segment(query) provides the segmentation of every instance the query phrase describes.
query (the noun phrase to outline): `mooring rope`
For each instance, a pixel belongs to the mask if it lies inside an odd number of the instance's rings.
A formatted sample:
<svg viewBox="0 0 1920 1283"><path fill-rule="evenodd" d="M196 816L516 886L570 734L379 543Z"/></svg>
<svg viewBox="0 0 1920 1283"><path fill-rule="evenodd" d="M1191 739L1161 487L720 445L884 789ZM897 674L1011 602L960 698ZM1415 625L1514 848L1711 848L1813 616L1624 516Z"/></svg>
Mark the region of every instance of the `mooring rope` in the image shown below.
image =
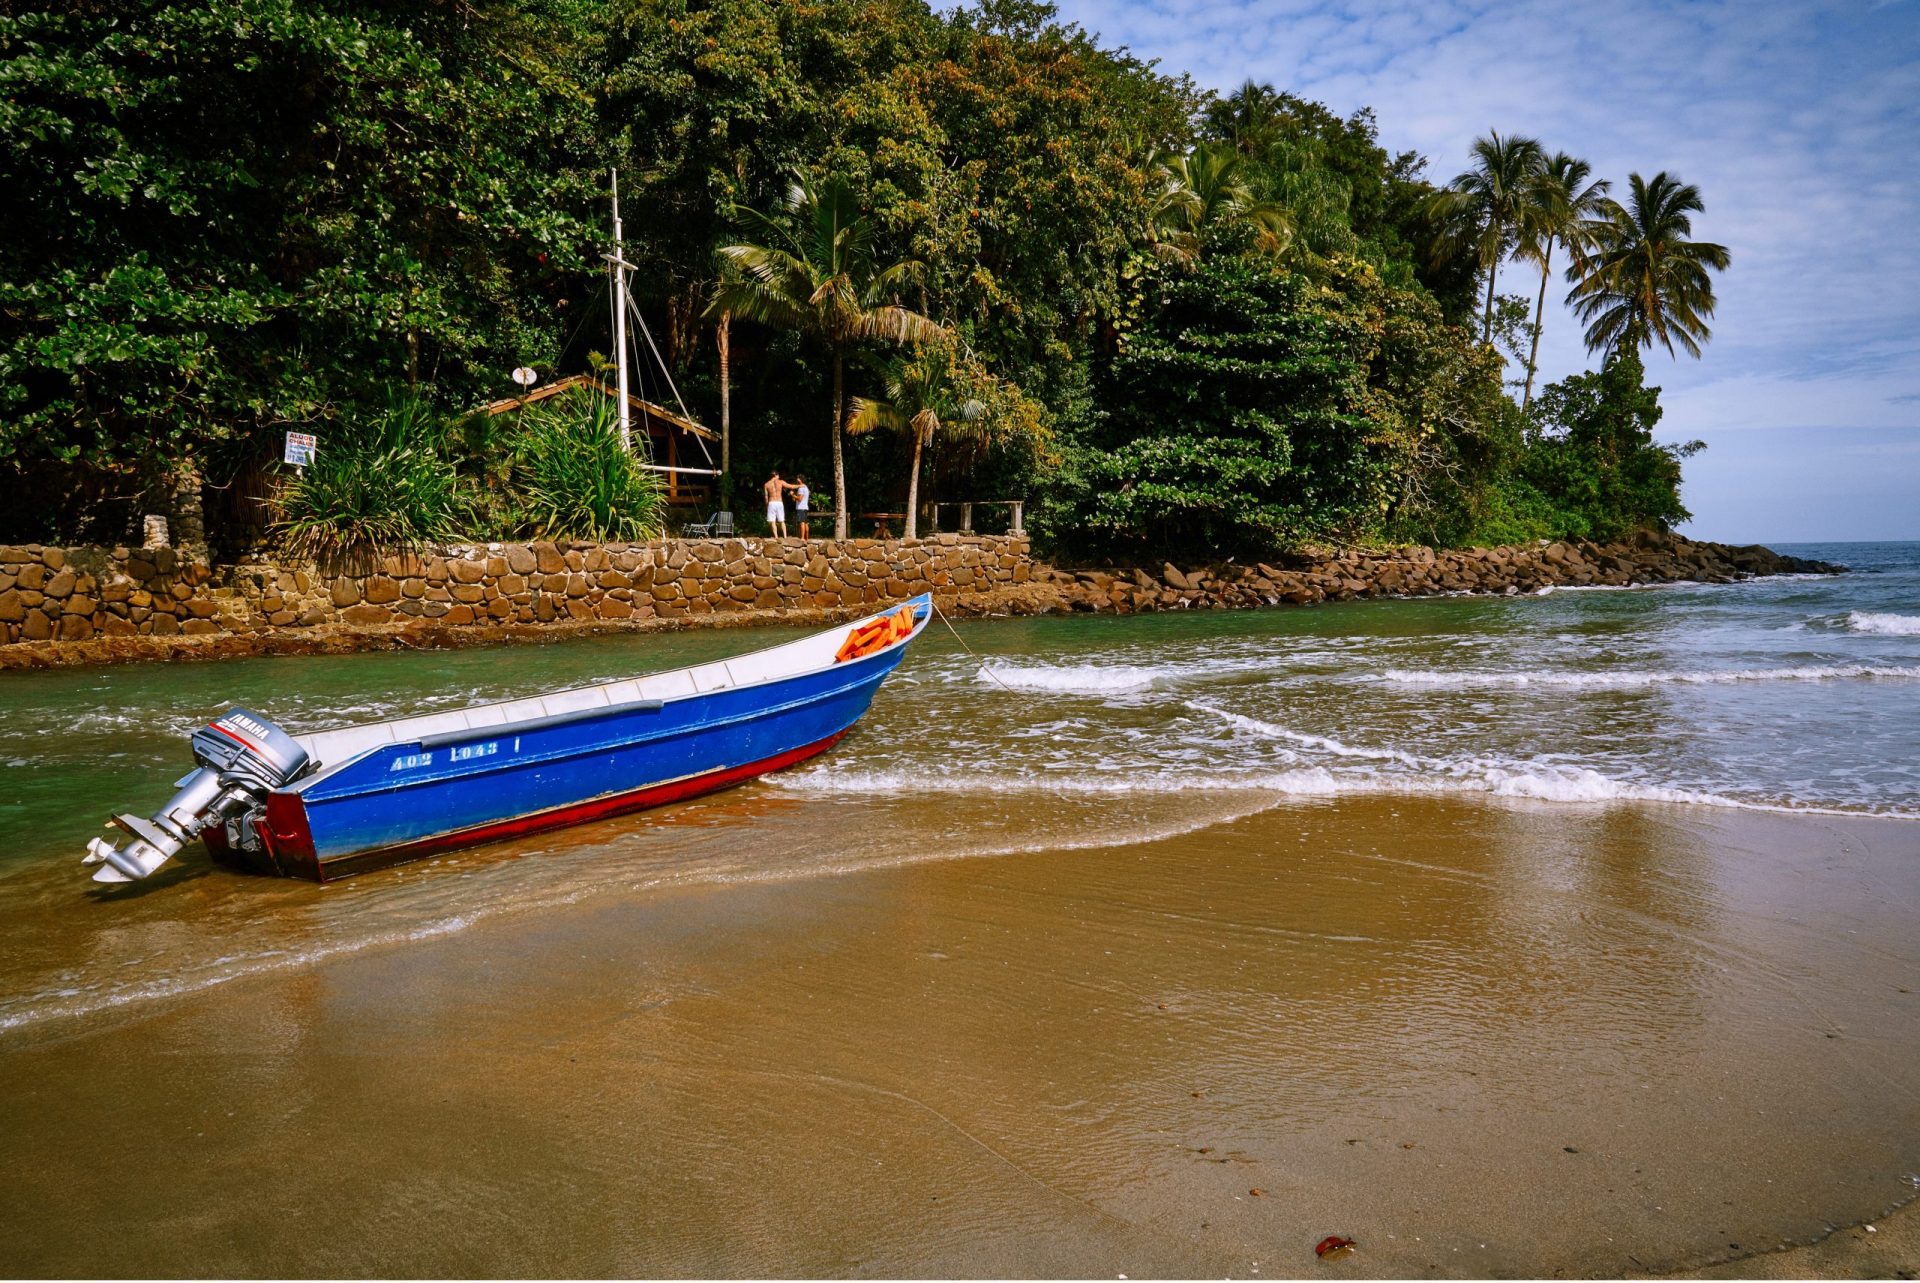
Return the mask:
<svg viewBox="0 0 1920 1283"><path fill-rule="evenodd" d="M1001 680L988 664L967 644L954 627L952 623L937 604L937 599L930 595L928 600L934 612L966 653L980 664L980 671L986 675L1009 694L1018 695L1016 691Z"/></svg>

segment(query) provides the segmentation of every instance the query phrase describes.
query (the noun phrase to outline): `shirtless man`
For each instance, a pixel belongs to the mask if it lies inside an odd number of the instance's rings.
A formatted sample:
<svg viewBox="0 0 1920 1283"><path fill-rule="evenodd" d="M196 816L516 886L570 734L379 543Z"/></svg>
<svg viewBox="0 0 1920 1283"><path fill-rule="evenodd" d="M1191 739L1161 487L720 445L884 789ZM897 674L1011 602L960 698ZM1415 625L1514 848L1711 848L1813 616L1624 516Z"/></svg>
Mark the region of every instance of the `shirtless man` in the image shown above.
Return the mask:
<svg viewBox="0 0 1920 1283"><path fill-rule="evenodd" d="M784 491L792 486L781 479L779 472L775 469L763 487L763 493L767 504L766 517L774 538L786 538Z"/></svg>

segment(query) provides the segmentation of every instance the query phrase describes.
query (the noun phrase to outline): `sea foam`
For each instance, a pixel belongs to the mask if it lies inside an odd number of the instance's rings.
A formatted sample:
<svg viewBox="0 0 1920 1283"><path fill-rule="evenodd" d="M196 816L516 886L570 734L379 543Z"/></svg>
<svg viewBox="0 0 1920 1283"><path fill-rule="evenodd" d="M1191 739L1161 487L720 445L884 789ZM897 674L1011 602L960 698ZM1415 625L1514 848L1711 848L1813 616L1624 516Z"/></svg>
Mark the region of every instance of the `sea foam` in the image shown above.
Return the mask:
<svg viewBox="0 0 1920 1283"><path fill-rule="evenodd" d="M1883 612L1866 612L1857 610L1848 612L1845 618L1845 625L1848 630L1861 633L1881 635L1910 636L1920 636L1920 616Z"/></svg>
<svg viewBox="0 0 1920 1283"><path fill-rule="evenodd" d="M1626 690L1668 685L1715 685L1754 682L1806 682L1868 679L1889 680L1920 680L1920 666L1845 664L1841 665L1691 672L1666 670L1626 670L1615 672L1496 672L1478 671L1436 672L1386 668L1375 680L1399 685L1467 689L1525 688L1533 687L1604 690Z"/></svg>
<svg viewBox="0 0 1920 1283"><path fill-rule="evenodd" d="M1144 689L1157 682L1175 679L1180 673L1172 666L1096 665L1059 665L988 663L980 666L975 679L982 683L1022 691L1075 694L1100 694Z"/></svg>
<svg viewBox="0 0 1920 1283"><path fill-rule="evenodd" d="M1212 658L1182 663L1141 664L1121 662L1064 664L993 659L980 664L971 677L976 684L1037 693L1100 695L1174 685L1178 683L1270 671L1286 660L1271 654Z"/></svg>

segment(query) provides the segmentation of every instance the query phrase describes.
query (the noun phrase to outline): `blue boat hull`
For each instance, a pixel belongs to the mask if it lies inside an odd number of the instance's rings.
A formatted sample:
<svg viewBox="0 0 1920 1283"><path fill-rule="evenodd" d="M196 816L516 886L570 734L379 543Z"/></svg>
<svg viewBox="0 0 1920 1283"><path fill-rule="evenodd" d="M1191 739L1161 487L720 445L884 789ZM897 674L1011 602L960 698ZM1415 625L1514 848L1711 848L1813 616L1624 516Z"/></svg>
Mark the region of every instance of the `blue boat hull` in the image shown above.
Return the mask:
<svg viewBox="0 0 1920 1283"><path fill-rule="evenodd" d="M244 853L213 841L215 855L265 872L324 881L445 851L655 806L727 787L797 763L832 747L867 710L882 681L904 657L904 643L872 654L789 677L678 699L645 701L578 714L381 746L335 770L270 795L257 829L264 852ZM931 605L923 598L911 603L923 627Z"/></svg>

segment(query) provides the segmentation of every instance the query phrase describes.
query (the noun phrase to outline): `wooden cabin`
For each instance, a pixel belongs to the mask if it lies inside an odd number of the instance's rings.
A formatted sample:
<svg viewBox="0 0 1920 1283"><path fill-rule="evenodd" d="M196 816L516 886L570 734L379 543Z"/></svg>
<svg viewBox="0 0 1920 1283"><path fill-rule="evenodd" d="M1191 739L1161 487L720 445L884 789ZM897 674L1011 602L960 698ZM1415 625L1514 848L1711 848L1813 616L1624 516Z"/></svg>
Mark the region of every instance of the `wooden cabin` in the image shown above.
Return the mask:
<svg viewBox="0 0 1920 1283"><path fill-rule="evenodd" d="M646 432L652 462L668 468L718 468L718 434L673 412L628 393L628 403L634 432ZM591 388L608 397L617 398L618 390L589 375L576 373L521 395L487 404L482 410L489 415L508 413L577 387ZM667 506L703 509L711 505L717 477L668 471L661 474Z"/></svg>

